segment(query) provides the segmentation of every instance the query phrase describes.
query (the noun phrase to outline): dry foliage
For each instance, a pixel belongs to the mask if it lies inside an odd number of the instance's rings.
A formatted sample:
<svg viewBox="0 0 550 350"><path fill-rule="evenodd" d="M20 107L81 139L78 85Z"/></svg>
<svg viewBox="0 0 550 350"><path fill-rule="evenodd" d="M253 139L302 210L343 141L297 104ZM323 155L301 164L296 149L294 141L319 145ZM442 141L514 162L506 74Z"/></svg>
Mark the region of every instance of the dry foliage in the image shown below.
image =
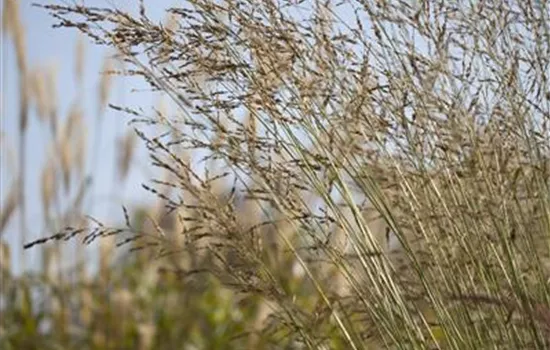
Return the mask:
<svg viewBox="0 0 550 350"><path fill-rule="evenodd" d="M119 247L131 243L134 250L150 250L175 261L178 276L184 280L207 272L247 299L260 296L270 307L270 313L256 329L276 347L278 334L285 334L290 347L358 349L369 346L396 348L545 348L549 346L548 265L550 222L550 85L549 3L545 1L423 2L380 1L300 2L190 0L182 7L168 9L170 25L152 22L142 4L136 16L115 9L59 5L41 6L58 19L60 27L74 27L99 44L116 48L130 68L125 73L141 76L177 106L177 114L149 114L124 106L110 106L134 116L134 128L150 154L151 165L170 175L142 186L160 199L167 214L174 215L181 226L173 236L154 219L150 230L136 229L128 220L125 228L110 228L100 225L84 230L70 228L26 246L79 236L87 243L104 236L119 237ZM383 220L376 230L372 220ZM220 193L220 181L228 189Z"/></svg>

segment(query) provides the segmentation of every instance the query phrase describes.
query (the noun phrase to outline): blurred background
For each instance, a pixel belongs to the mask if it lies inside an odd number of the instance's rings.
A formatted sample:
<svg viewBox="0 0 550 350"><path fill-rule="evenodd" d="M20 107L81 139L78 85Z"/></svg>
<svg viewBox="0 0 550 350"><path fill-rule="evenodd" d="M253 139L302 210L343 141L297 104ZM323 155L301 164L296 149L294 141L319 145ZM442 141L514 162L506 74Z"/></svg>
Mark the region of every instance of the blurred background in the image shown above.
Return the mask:
<svg viewBox="0 0 550 350"><path fill-rule="evenodd" d="M18 1L18 12L10 14L6 4L2 4L2 104L1 191L4 207L8 206L10 192L15 192L23 169L24 221L28 223L23 233L21 225L20 211L14 210L3 224L2 240L10 246L13 271L19 273L23 267L36 267L39 261L37 250L23 251L23 242L51 235L52 221L68 211L81 191L85 190L86 195L78 205L85 213L102 220L118 220L122 217L121 204L135 205L152 200L145 191L136 190L147 177L147 161L128 123L128 116L107 107L109 103L122 106L129 105L148 109L155 105L165 109L161 98L147 90L141 80L114 75L111 71L123 69L113 52L92 43L74 30L52 28L57 21L43 9L33 6L34 1ZM18 61L17 44L22 52L29 88L26 104L28 119L24 134L19 133L21 114L21 71ZM82 2L86 5L102 7L112 6L134 14L137 9L137 2L96 0ZM177 3L173 1L155 1L155 6L151 6L150 16L163 21L163 8ZM65 179L60 179L63 166L62 161L77 168ZM64 139L59 134L71 124L78 130ZM45 199L53 190L47 187L64 187L54 198ZM93 247L80 252L89 255ZM122 164L125 151L128 164ZM24 160L24 168L19 167L19 160Z"/></svg>

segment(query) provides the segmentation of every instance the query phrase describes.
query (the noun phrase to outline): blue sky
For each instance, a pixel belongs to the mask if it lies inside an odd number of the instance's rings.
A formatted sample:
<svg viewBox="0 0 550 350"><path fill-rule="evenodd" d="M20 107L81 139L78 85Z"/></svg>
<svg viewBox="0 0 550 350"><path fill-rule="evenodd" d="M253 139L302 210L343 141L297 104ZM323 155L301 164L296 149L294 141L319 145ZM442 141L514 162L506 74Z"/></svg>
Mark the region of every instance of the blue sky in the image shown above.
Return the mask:
<svg viewBox="0 0 550 350"><path fill-rule="evenodd" d="M98 88L100 73L105 57L113 53L90 42L87 38L83 38L85 43L83 87L80 95L75 76L75 56L78 34L76 30L63 28L57 30L51 27L56 21L42 9L30 5L36 0L21 0L20 5L20 17L25 30L27 62L31 70L37 66L54 67L57 79L58 115L61 120L65 119L72 104L78 100L84 112L85 122L88 127L88 162L98 153L98 170L93 172L94 183L92 207L87 208L86 212L107 222L123 220L121 203L130 206L140 203L151 203L152 197L140 188L140 184L151 176L143 171L147 167L147 159L143 153L138 154L136 165L126 183L122 184L115 175L114 167L117 155L115 148L117 138L125 134L129 129L127 125L128 117L123 114L108 110L103 116L99 128L95 129L97 114ZM32 239L50 234L43 228L40 176L46 160L48 146L51 140L46 123L40 121L32 108L27 139L26 190L28 238ZM2 80L1 123L2 137L13 148L12 152L17 155L18 135L18 76L15 53L11 39L4 35L2 39L2 59L1 72ZM132 88L146 88L143 84L123 78L116 78L112 87L109 102L121 105L141 106L146 109L159 104L159 96L148 92L130 92ZM14 267L17 272L21 256L25 259L27 266L36 266L41 259L38 250L21 251L17 212L2 236L11 246ZM5 198L10 185L17 175L17 163L11 163L8 147L3 144L0 163L0 197ZM89 6L116 7L136 13L139 1L111 0L78 1ZM149 16L155 20L164 20L164 8L179 4L174 0L145 1ZM101 133L100 144L92 149L97 132ZM38 1L42 3L55 3L55 1Z"/></svg>

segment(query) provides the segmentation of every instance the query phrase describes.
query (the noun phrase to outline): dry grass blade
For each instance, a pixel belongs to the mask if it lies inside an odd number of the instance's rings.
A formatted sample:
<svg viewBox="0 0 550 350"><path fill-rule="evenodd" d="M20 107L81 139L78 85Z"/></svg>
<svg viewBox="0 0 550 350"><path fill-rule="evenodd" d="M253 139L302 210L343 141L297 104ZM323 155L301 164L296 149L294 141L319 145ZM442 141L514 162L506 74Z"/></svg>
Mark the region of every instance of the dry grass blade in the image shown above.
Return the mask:
<svg viewBox="0 0 550 350"><path fill-rule="evenodd" d="M28 126L29 102L30 89L29 84L29 74L27 64L25 35L25 31L19 15L19 2L14 0L4 1L4 14L3 19L5 20L7 32L11 34L14 44L17 59L19 87L19 147L19 185L18 202L20 217L19 227L20 231L20 237L22 244L25 244L27 237L26 212L25 183L24 179L26 171L26 134Z"/></svg>
<svg viewBox="0 0 550 350"><path fill-rule="evenodd" d="M10 271L11 261L11 250L9 245L4 240L0 240L0 273L3 275L6 271Z"/></svg>
<svg viewBox="0 0 550 350"><path fill-rule="evenodd" d="M134 130L129 130L119 141L119 150L118 163L118 174L120 179L124 180L128 174L128 170L130 169L130 165L135 151L136 145L136 138Z"/></svg>
<svg viewBox="0 0 550 350"><path fill-rule="evenodd" d="M4 232L4 230L9 222L10 219L16 211L18 204L18 196L20 183L16 180L9 188L6 196L2 199L2 203L0 215L0 237Z"/></svg>
<svg viewBox="0 0 550 350"><path fill-rule="evenodd" d="M85 42L83 37L79 36L77 40L77 42L75 50L75 77L79 85L82 84L84 76L85 56Z"/></svg>
<svg viewBox="0 0 550 350"><path fill-rule="evenodd" d="M48 105L51 100L49 95L48 97L45 74L43 69L35 69L30 76L31 82L30 84L31 88L32 98L36 105L37 112L39 119L46 120L49 116L49 111L50 109Z"/></svg>
<svg viewBox="0 0 550 350"><path fill-rule="evenodd" d="M56 195L57 189L57 181L56 177L55 164L50 157L42 170L41 179L41 186L42 208L44 215L46 219L50 217L50 206Z"/></svg>
<svg viewBox="0 0 550 350"><path fill-rule="evenodd" d="M113 64L113 59L109 57L106 57L103 62L102 73L100 81L98 88L99 100L99 115L102 115L107 105L111 87L112 87L112 77L114 65Z"/></svg>
<svg viewBox="0 0 550 350"><path fill-rule="evenodd" d="M11 34L14 40L19 69L24 77L26 70L26 53L24 45L25 30L20 20L19 9L19 1L15 0L7 0L4 2L3 19L3 26L6 33Z"/></svg>

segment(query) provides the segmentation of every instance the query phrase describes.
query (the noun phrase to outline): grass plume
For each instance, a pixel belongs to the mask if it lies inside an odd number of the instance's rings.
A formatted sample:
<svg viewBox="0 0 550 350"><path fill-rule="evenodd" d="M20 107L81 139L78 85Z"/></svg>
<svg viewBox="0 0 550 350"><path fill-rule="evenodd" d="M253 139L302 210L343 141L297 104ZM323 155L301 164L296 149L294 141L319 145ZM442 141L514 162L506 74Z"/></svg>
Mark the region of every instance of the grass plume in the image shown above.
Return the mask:
<svg viewBox="0 0 550 350"><path fill-rule="evenodd" d="M38 5L59 20L57 26L75 28L98 44L115 48L124 61L126 74L142 77L152 90L170 99L176 113L150 113L124 106L110 106L131 116L136 133L148 152L151 167L165 174L142 186L163 205L148 227L131 226L125 210L126 225L111 228L99 222L86 228L69 227L37 242L28 242L28 246L78 237L88 244L97 239L115 239L118 247L127 246L154 261L170 262L161 271L170 271L180 283L219 283L227 293L253 305L260 300L257 321L238 325L254 333L249 344L266 347L357 349L366 348L547 348L548 271L550 220L550 108L548 22L548 1L492 1L476 3L345 1L339 3L314 1L298 2L189 0L185 6L166 9L172 19L168 27L151 19L144 5L136 16L117 9L66 5ZM160 222L170 216L181 223L178 240ZM487 308L488 303L522 310L511 317L502 309ZM106 77L100 88L100 109L108 105L103 97L109 84ZM134 297L118 297L119 308ZM226 183L225 192L213 184Z"/></svg>

